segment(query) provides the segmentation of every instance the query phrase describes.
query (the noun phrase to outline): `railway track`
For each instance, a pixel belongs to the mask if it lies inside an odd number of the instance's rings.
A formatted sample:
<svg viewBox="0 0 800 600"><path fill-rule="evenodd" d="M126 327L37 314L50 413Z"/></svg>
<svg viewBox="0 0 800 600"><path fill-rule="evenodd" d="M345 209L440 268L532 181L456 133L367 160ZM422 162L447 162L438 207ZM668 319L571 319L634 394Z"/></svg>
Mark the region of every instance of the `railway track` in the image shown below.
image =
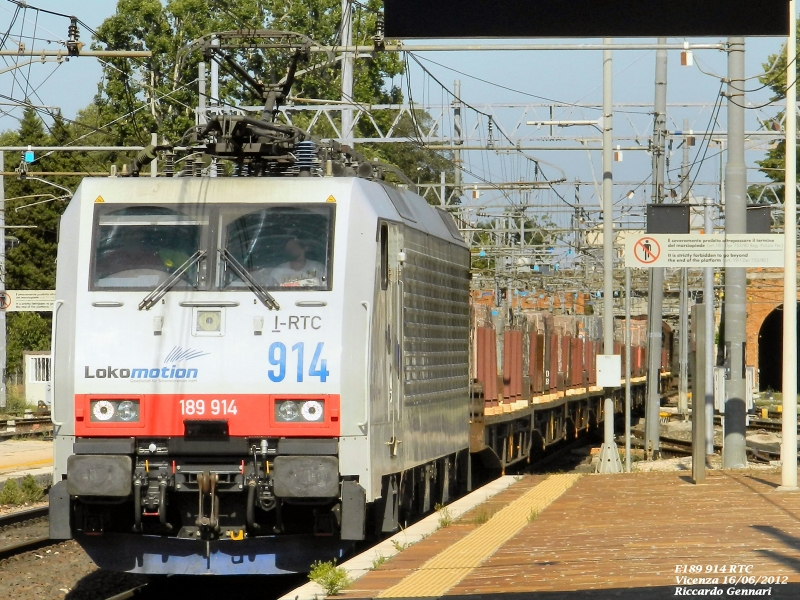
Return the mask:
<svg viewBox="0 0 800 600"><path fill-rule="evenodd" d="M31 437L52 436L53 429L51 420L49 416L39 416L32 418L8 419L0 419L0 440L8 438L19 437Z"/></svg>
<svg viewBox="0 0 800 600"><path fill-rule="evenodd" d="M53 544L49 537L48 506L11 513L0 517L0 562L16 555L26 552L39 549Z"/></svg>

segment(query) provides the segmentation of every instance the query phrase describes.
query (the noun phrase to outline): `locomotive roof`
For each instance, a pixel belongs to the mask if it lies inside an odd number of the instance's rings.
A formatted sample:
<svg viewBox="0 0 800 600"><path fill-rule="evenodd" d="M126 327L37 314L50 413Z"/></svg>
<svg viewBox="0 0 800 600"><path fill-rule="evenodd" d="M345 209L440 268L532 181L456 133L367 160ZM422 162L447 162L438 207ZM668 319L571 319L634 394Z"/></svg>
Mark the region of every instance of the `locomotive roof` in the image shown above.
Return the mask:
<svg viewBox="0 0 800 600"><path fill-rule="evenodd" d="M82 182L75 196L83 202L132 203L184 204L231 203L266 201L280 201L282 195L291 195L287 202L313 203L332 202L352 195L354 188L360 188L361 192L383 208L382 214L394 210L405 225L414 229L467 246L459 233L452 217L440 208L432 206L416 193L392 185L356 177L311 177L307 178L289 177L221 177L217 178L199 177L132 177L86 177ZM297 194L299 187L304 190L302 195Z"/></svg>

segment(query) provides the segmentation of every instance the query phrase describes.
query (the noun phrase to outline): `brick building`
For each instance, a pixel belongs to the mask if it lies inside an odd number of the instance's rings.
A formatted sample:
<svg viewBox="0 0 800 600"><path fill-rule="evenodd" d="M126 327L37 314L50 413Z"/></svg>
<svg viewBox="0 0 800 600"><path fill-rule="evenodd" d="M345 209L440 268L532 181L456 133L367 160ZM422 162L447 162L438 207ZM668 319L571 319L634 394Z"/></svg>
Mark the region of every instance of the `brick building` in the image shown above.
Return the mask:
<svg viewBox="0 0 800 600"><path fill-rule="evenodd" d="M768 388L780 390L782 347L783 269L758 269L748 269L747 278L746 311L746 364L755 365L759 376L759 388L764 391Z"/></svg>

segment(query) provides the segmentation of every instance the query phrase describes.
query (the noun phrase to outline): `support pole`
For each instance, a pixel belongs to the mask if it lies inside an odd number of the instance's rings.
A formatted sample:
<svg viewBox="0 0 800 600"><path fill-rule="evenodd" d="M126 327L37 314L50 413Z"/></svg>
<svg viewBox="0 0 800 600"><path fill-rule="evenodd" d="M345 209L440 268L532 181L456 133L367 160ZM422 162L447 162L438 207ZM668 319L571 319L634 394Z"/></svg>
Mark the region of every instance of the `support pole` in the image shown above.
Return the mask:
<svg viewBox="0 0 800 600"><path fill-rule="evenodd" d="M341 82L342 94L342 101L346 103L342 105L341 122L341 141L352 148L354 135L353 130L353 111L351 103L353 102L353 71L354 55L350 52L344 52L344 57L342 61L342 78ZM351 0L342 0L341 5L342 18L341 43L348 48L352 46L352 13Z"/></svg>
<svg viewBox="0 0 800 600"><path fill-rule="evenodd" d="M679 338L678 369L679 383L678 408L681 415L688 416L688 373L689 369L688 354L689 337L688 316L688 272L686 268L681 268L679 316ZM689 180L690 170L690 151L688 130L689 126L689 119L683 119L683 159L681 165L681 203L689 204L689 199L691 184Z"/></svg>
<svg viewBox="0 0 800 600"><path fill-rule="evenodd" d="M783 355L782 374L782 447L781 451L782 475L780 490L794 491L798 489L797 469L798 465L797 414L797 274L796 197L797 193L796 154L797 67L795 63L796 55L796 14L795 0L789 0L790 19L790 28L787 43L786 104L785 121L786 147L785 158L784 239Z"/></svg>
<svg viewBox="0 0 800 600"><path fill-rule="evenodd" d="M158 176L158 159L154 158L150 164L150 176L154 178ZM150 144L154 146L158 146L158 134L154 131L151 136Z"/></svg>
<svg viewBox="0 0 800 600"><path fill-rule="evenodd" d="M603 318L603 353L611 356L614 352L613 277L614 235L613 222L613 176L612 172L613 160L613 89L612 50L603 50L603 148L602 157L603 179L602 193L603 203ZM597 470L601 473L618 473L623 470L614 438L614 403L612 395L613 388L605 388L604 413L604 441ZM610 43L610 39L606 39L603 43Z"/></svg>
<svg viewBox="0 0 800 600"><path fill-rule="evenodd" d="M625 380L625 472L629 473L631 470L631 369L630 363L631 357L631 332L630 328L631 316L631 303L630 299L631 287L631 275L630 268L625 267L625 272Z"/></svg>
<svg viewBox="0 0 800 600"><path fill-rule="evenodd" d="M219 65L217 61L212 59L210 66L210 83L211 91L209 104L214 109L212 113L217 115L217 108L219 100ZM212 39L212 45L219 46L219 40L217 39Z"/></svg>
<svg viewBox="0 0 800 600"><path fill-rule="evenodd" d="M462 171L461 167L462 163L460 146L463 145L462 112L461 89L461 80L455 80L454 85L453 118L454 134L454 143L455 147L453 153L454 177L454 199L459 200L463 194L462 185Z"/></svg>
<svg viewBox="0 0 800 600"><path fill-rule="evenodd" d="M696 304L693 308L692 314L695 330L695 365L693 382L692 421L692 482L696 484L705 482L706 461L705 438L705 421L704 398L705 382L706 346L704 338L711 334L711 329L708 325L704 308Z"/></svg>
<svg viewBox="0 0 800 600"><path fill-rule="evenodd" d="M705 339L705 425L706 455L714 454L714 395L713 380L715 356L715 305L714 282L714 267L706 267L704 271L703 292L703 298L706 322L709 333ZM704 202L704 230L706 235L714 235L714 225L712 215L713 201L712 197L705 197Z"/></svg>
<svg viewBox="0 0 800 600"><path fill-rule="evenodd" d="M198 125L203 125L207 124L207 112L206 105L207 107L206 90L206 63L202 61L198 65L198 117L197 119Z"/></svg>
<svg viewBox="0 0 800 600"><path fill-rule="evenodd" d="M745 468L747 464L745 439L746 431L744 360L746 311L745 301L746 285L746 268L726 268L724 305L725 315L725 363L727 375L726 386L723 453L723 468ZM728 41L728 137L728 158L726 168L726 185L725 228L726 234L746 234L746 194L747 180L745 159L745 38L732 36Z"/></svg>
<svg viewBox="0 0 800 600"><path fill-rule="evenodd" d="M687 418L688 412L688 340L689 333L688 320L688 271L685 267L680 269L679 328L678 368L679 384L679 391L678 406L680 414Z"/></svg>
<svg viewBox="0 0 800 600"><path fill-rule="evenodd" d="M4 176L0 175L0 293L5 292L6 288L6 261L5 226L6 222L5 217L5 181ZM6 317L6 312L4 309L0 311L0 407L5 407L7 400L6 394L7 390L7 379L6 362L7 358ZM0 150L0 173L4 172L4 152ZM51 379L53 377L51 368Z"/></svg>
<svg viewBox="0 0 800 600"><path fill-rule="evenodd" d="M648 360L647 393L645 416L645 447L646 457L651 460L660 457L660 378L661 356L664 268L653 268L651 272L650 296L648 322ZM659 48L656 53L656 64L654 110L655 115L654 126L652 161L653 175L652 203L662 203L664 196L665 146L665 136L666 132L667 52L665 48ZM658 38L659 45L666 45L666 38Z"/></svg>

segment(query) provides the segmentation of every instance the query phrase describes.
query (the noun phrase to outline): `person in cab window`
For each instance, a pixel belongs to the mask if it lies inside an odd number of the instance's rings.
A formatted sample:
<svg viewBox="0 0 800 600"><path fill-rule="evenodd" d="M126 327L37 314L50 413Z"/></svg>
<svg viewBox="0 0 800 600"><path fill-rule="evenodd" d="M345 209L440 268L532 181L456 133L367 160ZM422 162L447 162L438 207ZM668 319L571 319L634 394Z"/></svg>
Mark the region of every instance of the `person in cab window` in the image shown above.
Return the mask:
<svg viewBox="0 0 800 600"><path fill-rule="evenodd" d="M270 285L284 287L314 287L321 286L326 273L325 265L306 258L307 244L296 238L290 238L285 242L284 251L289 260L280 264L270 272Z"/></svg>

